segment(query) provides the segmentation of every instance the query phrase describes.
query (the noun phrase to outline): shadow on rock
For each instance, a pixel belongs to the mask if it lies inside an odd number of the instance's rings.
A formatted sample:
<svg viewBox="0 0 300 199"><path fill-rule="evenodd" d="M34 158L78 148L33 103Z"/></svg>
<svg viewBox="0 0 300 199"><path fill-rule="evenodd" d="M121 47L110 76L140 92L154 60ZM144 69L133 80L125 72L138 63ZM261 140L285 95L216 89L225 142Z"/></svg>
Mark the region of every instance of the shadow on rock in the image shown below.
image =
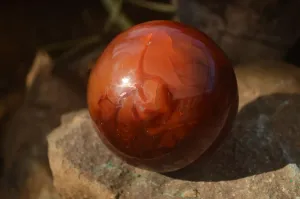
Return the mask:
<svg viewBox="0 0 300 199"><path fill-rule="evenodd" d="M289 164L294 164L300 168L300 95L282 94L274 94L260 97L246 105L240 110L237 116L235 124L233 128L233 136L228 138L211 156L212 151L208 151L201 159L182 170L165 174L169 177L179 179L191 181L221 181L232 180L274 171L284 167Z"/></svg>

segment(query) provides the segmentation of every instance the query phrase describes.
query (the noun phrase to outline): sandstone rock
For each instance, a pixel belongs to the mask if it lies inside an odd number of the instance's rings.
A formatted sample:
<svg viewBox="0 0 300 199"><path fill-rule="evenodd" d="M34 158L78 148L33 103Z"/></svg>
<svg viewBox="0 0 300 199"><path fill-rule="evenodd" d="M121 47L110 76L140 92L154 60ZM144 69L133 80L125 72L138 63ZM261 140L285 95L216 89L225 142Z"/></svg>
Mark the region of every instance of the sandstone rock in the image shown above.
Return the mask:
<svg viewBox="0 0 300 199"><path fill-rule="evenodd" d="M300 197L300 149L299 145L300 137L300 91L299 78L300 70L289 66L291 70L287 70L285 64L272 62L262 62L243 67L237 67L237 73L241 103L239 112L233 130L233 136L227 139L225 143L210 157L191 165L183 170L166 174L161 174L144 170L130 166L115 156L105 147L97 136L91 124L88 112L86 109L64 115L61 120L61 126L54 130L48 137L48 151L50 166L53 173L55 187L63 198L78 199L86 198L93 199L108 199L112 198L119 199L182 199L239 198L248 199L259 198L294 199Z"/></svg>
<svg viewBox="0 0 300 199"><path fill-rule="evenodd" d="M264 60L266 61L262 61L239 65L235 66L235 72L237 77L240 101L239 106L240 109L246 104L252 101L261 96L263 96L278 93L285 93L287 94L300 93L300 69L292 65L281 62L269 60Z"/></svg>

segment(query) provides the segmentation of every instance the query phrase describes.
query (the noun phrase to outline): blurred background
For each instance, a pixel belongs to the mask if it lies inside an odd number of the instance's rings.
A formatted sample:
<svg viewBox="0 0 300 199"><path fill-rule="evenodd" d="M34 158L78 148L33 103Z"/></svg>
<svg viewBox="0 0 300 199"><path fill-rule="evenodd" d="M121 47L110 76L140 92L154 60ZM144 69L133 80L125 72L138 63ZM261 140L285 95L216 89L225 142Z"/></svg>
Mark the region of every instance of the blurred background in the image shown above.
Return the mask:
<svg viewBox="0 0 300 199"><path fill-rule="evenodd" d="M197 28L206 33L222 48L232 61L233 64L241 67L246 63L262 60L276 60L288 62L296 67L300 66L300 58L299 54L300 46L300 0L194 0L121 0L57 1L32 1L9 0L0 2L0 116L1 154L0 159L3 196L1 198L39 198L32 193L40 188L49 179L45 177L41 179L37 177L31 177L38 180L27 181L30 171L39 172L41 170L45 173L49 172L47 166L46 152L42 150L46 134L59 125L61 115L67 112L85 108L85 91L89 70L106 45L119 33L136 24L150 20L163 19L179 21ZM31 167L32 161L44 162L36 169ZM32 149L38 143L41 150ZM283 67L282 71L289 70Z"/></svg>

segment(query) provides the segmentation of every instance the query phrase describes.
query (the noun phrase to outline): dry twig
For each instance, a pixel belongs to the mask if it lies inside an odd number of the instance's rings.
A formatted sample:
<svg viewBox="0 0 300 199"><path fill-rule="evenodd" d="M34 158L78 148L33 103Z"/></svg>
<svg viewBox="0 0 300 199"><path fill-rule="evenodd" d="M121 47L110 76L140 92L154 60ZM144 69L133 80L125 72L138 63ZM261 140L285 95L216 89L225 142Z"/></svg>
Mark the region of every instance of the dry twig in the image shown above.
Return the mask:
<svg viewBox="0 0 300 199"><path fill-rule="evenodd" d="M149 9L155 11L169 13L174 13L176 11L176 7L174 5L165 3L152 2L144 0L128 0L126 1L137 6Z"/></svg>
<svg viewBox="0 0 300 199"><path fill-rule="evenodd" d="M101 37L98 35L94 35L96 36L92 36L79 39L74 40L70 40L62 42L55 43L51 44L41 47L41 49L42 49L49 52L50 51L60 50L63 49L72 47L72 46L84 43L85 44L92 44L97 42L100 41Z"/></svg>
<svg viewBox="0 0 300 199"><path fill-rule="evenodd" d="M123 1L121 0L101 0L102 3L105 8L109 13L109 17L105 23L102 34L91 36L85 38L73 40L51 44L41 47L41 49L48 51L52 51L64 49L76 46L76 47L66 54L73 54L73 53L78 51L82 46L85 46L96 43L101 41L102 37L100 36L109 32L113 24L117 24L121 31L123 31L134 25L132 21L121 11Z"/></svg>
<svg viewBox="0 0 300 199"><path fill-rule="evenodd" d="M110 18L108 21L108 23L112 23L112 22L119 26L119 27L122 31L125 30L134 25L132 21L120 10L122 4L122 0L101 0L102 3L105 8L110 14ZM110 20L113 19L112 21Z"/></svg>

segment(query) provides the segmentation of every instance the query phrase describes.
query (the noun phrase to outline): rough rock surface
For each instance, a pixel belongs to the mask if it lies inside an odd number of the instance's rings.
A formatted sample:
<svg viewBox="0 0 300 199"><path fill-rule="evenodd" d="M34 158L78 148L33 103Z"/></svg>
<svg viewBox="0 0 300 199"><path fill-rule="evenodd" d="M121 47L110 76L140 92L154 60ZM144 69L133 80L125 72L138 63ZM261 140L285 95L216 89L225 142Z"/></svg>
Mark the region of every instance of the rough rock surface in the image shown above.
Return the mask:
<svg viewBox="0 0 300 199"><path fill-rule="evenodd" d="M215 40L232 60L236 63L245 63L250 61L254 61L262 59L276 59L280 60L295 43L298 39L300 34L300 21L298 19L300 14L297 10L300 4L298 0L283 1L279 0L266 0L262 1L252 0L190 0L178 0L178 14L181 21L198 28L206 33Z"/></svg>
<svg viewBox="0 0 300 199"><path fill-rule="evenodd" d="M52 70L53 64L51 59L46 53L40 52L37 55L31 71L27 79L27 83L30 88L27 94L26 100L17 112L12 117L6 128L5 135L1 144L2 150L1 158L3 158L3 168L1 168L0 189L0 199L57 199L59 198L53 186L52 179L52 174L49 166L48 155L48 147L46 137L50 132L60 124L60 116L64 113L79 109L86 106L84 98L79 96L75 93L60 79L52 75Z"/></svg>
<svg viewBox="0 0 300 199"><path fill-rule="evenodd" d="M248 199L258 198L263 199L298 199L300 195L300 99L300 70L282 63L270 62L262 62L236 68L240 97L240 108L233 131L233 136L226 141L213 156L204 161L200 161L180 171L167 174L161 174L139 169L128 165L112 154L101 142L92 127L89 115L86 109L64 115L61 119L61 126L54 130L48 137L48 153L50 165L53 174L55 187L63 198L80 199L189 199L239 198Z"/></svg>

